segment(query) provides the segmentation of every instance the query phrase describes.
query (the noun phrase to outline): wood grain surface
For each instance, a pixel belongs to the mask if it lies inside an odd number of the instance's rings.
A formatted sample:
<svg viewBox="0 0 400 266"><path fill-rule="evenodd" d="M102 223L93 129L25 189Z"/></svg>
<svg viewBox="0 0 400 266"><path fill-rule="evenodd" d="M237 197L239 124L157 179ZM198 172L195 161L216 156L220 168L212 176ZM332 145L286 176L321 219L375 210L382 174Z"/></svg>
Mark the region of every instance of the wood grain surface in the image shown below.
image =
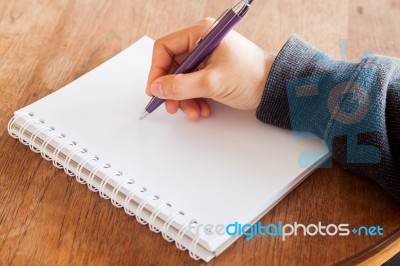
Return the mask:
<svg viewBox="0 0 400 266"><path fill-rule="evenodd" d="M69 177L23 145L8 136L6 126L14 111L47 95L74 80L108 59L144 35L156 38L190 24L205 16L216 17L232 1L134 0L12 0L0 0L0 238L0 265L25 265L198 265L203 263L191 260L186 252L179 251L171 244L115 207ZM384 237L363 236L333 237L289 237L285 241L272 237L256 237L250 241L240 239L224 253L212 261L209 265L320 265L336 263L383 244L388 236L397 236L390 245L392 252L381 259L385 260L400 250L399 238L400 224L400 205L373 182L347 172L335 165L332 169L319 169L283 200L260 221L264 224L281 222L288 223L349 223L352 227L378 225L384 228ZM259 0L236 29L264 49L276 54L291 34L296 33L320 49L340 60L339 40L347 40L347 60L356 60L367 50L383 55L400 56L400 0L349 0L333 1ZM374 252L381 255L389 252Z"/></svg>

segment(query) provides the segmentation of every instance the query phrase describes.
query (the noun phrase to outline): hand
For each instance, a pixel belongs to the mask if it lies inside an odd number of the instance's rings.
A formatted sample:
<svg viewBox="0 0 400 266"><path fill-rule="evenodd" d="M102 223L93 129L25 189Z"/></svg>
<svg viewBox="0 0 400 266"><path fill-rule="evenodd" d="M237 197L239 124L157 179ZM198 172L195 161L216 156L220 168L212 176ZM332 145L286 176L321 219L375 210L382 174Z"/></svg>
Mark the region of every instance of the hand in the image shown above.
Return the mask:
<svg viewBox="0 0 400 266"><path fill-rule="evenodd" d="M206 117L210 115L211 109L205 98L209 98L235 108L243 110L252 110L257 108L261 100L262 95L274 58L256 45L235 31L231 31L204 62L199 66L198 71L186 74L170 75L195 47L195 43L215 20L208 18L200 21L192 26L170 34L157 40L154 45L152 63L145 92L150 96L155 96L159 98L166 99L165 103L167 112L174 114L181 108L190 120L196 120L200 117Z"/></svg>

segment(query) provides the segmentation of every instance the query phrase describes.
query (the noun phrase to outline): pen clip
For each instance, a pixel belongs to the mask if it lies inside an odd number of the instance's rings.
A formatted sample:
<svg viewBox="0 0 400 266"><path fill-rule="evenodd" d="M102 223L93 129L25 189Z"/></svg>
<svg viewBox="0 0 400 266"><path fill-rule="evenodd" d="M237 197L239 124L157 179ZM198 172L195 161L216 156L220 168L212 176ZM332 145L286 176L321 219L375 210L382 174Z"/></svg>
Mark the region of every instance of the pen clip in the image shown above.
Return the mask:
<svg viewBox="0 0 400 266"><path fill-rule="evenodd" d="M195 44L197 47L203 40L211 31L220 21L227 13L230 9L231 8L227 8L227 9L222 12L222 13L215 21L207 30L197 41Z"/></svg>

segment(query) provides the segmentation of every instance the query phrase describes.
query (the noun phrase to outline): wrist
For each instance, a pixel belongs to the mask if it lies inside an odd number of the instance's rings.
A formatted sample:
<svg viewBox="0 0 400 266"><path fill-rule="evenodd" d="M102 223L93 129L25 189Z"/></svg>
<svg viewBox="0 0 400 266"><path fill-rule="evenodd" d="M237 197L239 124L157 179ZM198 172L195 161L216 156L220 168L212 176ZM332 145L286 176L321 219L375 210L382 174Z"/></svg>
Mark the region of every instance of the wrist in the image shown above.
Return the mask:
<svg viewBox="0 0 400 266"><path fill-rule="evenodd" d="M257 97L256 95L257 100L256 104L255 109L260 105L264 91L267 87L267 84L272 67L273 64L275 60L276 56L265 52L263 70L262 77L257 87Z"/></svg>

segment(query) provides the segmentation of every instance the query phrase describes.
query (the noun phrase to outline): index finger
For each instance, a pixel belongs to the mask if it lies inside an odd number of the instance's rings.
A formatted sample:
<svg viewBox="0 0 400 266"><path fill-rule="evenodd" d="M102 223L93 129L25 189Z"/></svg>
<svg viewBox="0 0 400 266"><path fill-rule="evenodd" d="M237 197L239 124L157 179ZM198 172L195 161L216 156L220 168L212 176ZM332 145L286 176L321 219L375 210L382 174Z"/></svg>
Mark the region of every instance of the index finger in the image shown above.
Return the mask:
<svg viewBox="0 0 400 266"><path fill-rule="evenodd" d="M175 57L192 51L195 47L197 41L200 36L204 33L205 29L211 25L213 19L204 19L194 25L189 27L167 35L155 41L153 49L152 61L147 83L146 90L147 95L151 95L149 87L156 79L170 73L168 73Z"/></svg>

